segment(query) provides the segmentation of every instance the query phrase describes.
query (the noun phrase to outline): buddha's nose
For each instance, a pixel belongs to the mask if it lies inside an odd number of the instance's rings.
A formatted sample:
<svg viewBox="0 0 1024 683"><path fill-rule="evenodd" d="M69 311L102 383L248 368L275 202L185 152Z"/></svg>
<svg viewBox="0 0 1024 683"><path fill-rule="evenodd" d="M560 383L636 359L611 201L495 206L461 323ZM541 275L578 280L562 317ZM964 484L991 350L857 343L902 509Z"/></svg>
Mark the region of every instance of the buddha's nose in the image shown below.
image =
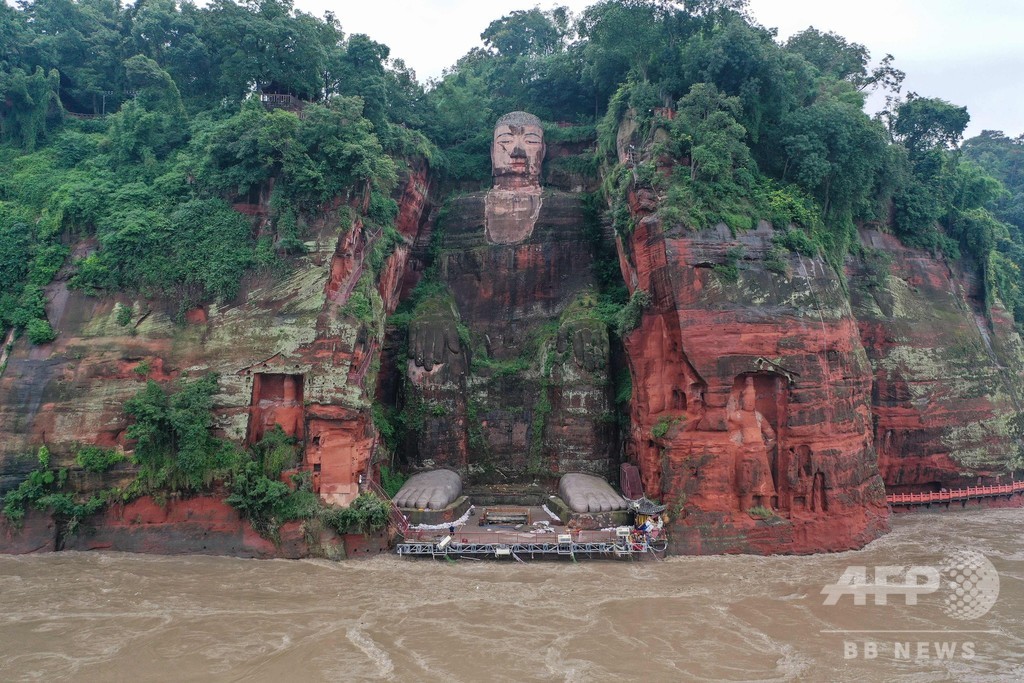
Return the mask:
<svg viewBox="0 0 1024 683"><path fill-rule="evenodd" d="M524 148L520 145L516 145L511 153L511 158L528 158Z"/></svg>

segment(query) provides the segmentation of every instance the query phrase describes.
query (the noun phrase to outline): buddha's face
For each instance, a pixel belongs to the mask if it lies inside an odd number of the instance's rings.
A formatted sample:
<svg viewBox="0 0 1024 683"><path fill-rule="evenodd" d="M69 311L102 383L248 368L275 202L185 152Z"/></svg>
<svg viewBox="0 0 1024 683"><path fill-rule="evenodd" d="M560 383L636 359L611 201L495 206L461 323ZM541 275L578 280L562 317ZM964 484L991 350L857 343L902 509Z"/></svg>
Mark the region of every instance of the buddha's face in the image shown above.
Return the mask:
<svg viewBox="0 0 1024 683"><path fill-rule="evenodd" d="M535 182L539 181L542 163L545 153L545 147L543 139L543 129L539 126L529 124L523 125L500 124L495 128L492 144L492 173L493 177L510 176L518 176Z"/></svg>
<svg viewBox="0 0 1024 683"><path fill-rule="evenodd" d="M752 376L745 379L745 385L741 395L741 406L743 411L753 411L756 407L756 392Z"/></svg>

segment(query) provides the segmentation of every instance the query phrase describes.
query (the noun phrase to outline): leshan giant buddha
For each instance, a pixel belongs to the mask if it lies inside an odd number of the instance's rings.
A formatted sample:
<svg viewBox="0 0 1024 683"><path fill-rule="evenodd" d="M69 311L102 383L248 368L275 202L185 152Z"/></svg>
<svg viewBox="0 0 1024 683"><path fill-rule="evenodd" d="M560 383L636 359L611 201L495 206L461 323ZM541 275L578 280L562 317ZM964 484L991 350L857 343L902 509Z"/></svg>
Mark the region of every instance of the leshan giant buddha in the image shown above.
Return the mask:
<svg viewBox="0 0 1024 683"><path fill-rule="evenodd" d="M553 479L564 472L582 472L610 478L617 465L617 429L607 417L612 409L608 328L592 313L596 300L582 204L577 196L540 186L545 147L540 119L526 112L513 112L498 119L491 145L493 188L451 199L445 206L435 230L442 236L434 271L442 291L418 303L411 322L403 408L421 427L406 446L413 467L447 467L469 477L469 483L503 483Z"/></svg>

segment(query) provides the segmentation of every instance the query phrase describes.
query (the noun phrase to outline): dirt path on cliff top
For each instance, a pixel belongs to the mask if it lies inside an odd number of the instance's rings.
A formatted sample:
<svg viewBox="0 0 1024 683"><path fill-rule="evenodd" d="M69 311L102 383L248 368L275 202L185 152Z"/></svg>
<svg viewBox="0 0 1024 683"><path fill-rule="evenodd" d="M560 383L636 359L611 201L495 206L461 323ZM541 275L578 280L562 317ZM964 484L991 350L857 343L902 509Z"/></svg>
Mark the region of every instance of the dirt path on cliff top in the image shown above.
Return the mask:
<svg viewBox="0 0 1024 683"><path fill-rule="evenodd" d="M892 533L862 551L809 557L725 557L675 558L662 562L442 562L381 558L360 562L256 561L209 557L167 557L96 553L70 553L0 558L0 680L233 680L562 681L727 679L732 680L1023 680L1024 670L1024 509L897 516ZM849 595L833 606L823 604L822 586L836 583L849 565L942 565L944 558L965 548L982 553L997 569L1001 592L989 613L969 622L944 613L943 588L908 607L903 596L890 596L886 606L855 606ZM865 642L875 643L878 656L865 659ZM874 629L900 633L826 633Z"/></svg>

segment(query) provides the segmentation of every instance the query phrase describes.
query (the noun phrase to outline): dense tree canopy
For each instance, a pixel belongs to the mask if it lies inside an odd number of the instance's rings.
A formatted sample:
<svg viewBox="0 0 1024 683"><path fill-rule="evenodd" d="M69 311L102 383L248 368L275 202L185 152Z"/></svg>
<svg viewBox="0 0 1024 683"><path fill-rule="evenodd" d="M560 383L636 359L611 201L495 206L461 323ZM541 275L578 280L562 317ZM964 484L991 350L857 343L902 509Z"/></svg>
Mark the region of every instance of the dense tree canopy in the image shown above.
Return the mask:
<svg viewBox="0 0 1024 683"><path fill-rule="evenodd" d="M899 93L903 77L890 54L874 63L865 45L811 27L784 42L745 14L746 0L600 0L576 16L564 8L514 11L486 25L477 47L424 89L410 69L371 37L343 33L344 16L315 17L295 9L291 0L214 0L203 5L172 0L21 0L13 7L0 2L0 247L0 324L34 330L37 340L53 336L45 319L43 288L65 263L72 241L92 237L98 250L74 265L73 283L90 291L129 289L189 302L234 296L241 274L301 250L302 220L329 199L370 191L380 218L402 158L419 153L446 182L487 183L489 136L496 116L515 109L601 131L602 144L592 167L615 179L614 135L623 116L633 116L642 131L665 130L664 150L682 166L668 178L637 168L638 181L656 184L665 201L666 217L692 229L720 220L739 230L761 218L805 229L837 266L855 240L854 226L868 222L890 228L911 244L969 258L985 274L990 294L1002 296L1024 320L1018 269L1024 265L1024 166L1021 140L990 131L960 146L968 111L941 99ZM270 231L256 232L229 206L275 179ZM258 93L287 93L307 103L300 118L294 111L266 111ZM865 91L887 90L890 105L875 119L864 113ZM670 124L659 117L666 108L678 114ZM194 259L195 244L203 244L205 259Z"/></svg>

